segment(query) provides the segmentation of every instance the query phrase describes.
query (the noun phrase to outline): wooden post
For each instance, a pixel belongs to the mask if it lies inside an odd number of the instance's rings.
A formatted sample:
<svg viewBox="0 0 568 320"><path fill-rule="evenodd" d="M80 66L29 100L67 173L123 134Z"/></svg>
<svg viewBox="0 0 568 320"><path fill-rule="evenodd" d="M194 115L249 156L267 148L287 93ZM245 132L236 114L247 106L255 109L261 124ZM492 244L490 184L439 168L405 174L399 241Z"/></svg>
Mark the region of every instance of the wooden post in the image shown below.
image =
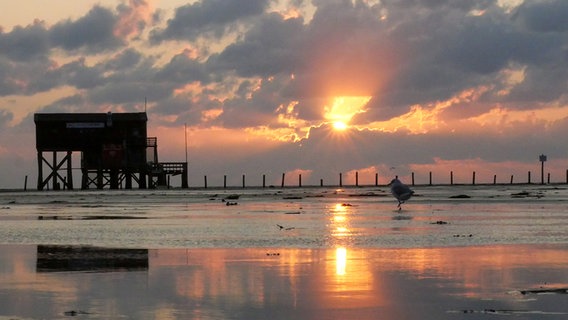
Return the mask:
<svg viewBox="0 0 568 320"><path fill-rule="evenodd" d="M298 180L299 187L302 187L302 176L303 175L299 174L299 182Z"/></svg>
<svg viewBox="0 0 568 320"><path fill-rule="evenodd" d="M357 188L359 185L359 176L357 171L355 174L355 184Z"/></svg>
<svg viewBox="0 0 568 320"><path fill-rule="evenodd" d="M378 173L375 173L375 186L378 186ZM568 169L567 171L567 178L568 176ZM568 182L568 179L567 180Z"/></svg>
<svg viewBox="0 0 568 320"><path fill-rule="evenodd" d="M320 186L323 187L324 186L323 181L323 179L320 179Z"/></svg>
<svg viewBox="0 0 568 320"><path fill-rule="evenodd" d="M24 191L28 190L27 189L27 183L28 177L26 174L25 178L24 187Z"/></svg>
<svg viewBox="0 0 568 320"><path fill-rule="evenodd" d="M263 174L262 179L262 187L265 188L266 186L266 176L267 175Z"/></svg>
<svg viewBox="0 0 568 320"><path fill-rule="evenodd" d="M511 175L510 180L510 184L513 184L513 181L514 175Z"/></svg>
<svg viewBox="0 0 568 320"><path fill-rule="evenodd" d="M227 175L224 175L224 184L223 185L226 190L227 187Z"/></svg>
<svg viewBox="0 0 568 320"><path fill-rule="evenodd" d="M72 153L73 152L69 151L67 153L66 159L67 157L67 182L68 188L69 190L73 190L73 182L72 163Z"/></svg>
<svg viewBox="0 0 568 320"><path fill-rule="evenodd" d="M476 181L475 182L476 178L476 173L477 172L473 171L472 178L472 185L475 185Z"/></svg>
<svg viewBox="0 0 568 320"><path fill-rule="evenodd" d="M44 185L43 182L43 152L39 151L37 153L38 173L37 186L37 190L43 190ZM567 171L567 184L568 182L568 169Z"/></svg>
<svg viewBox="0 0 568 320"><path fill-rule="evenodd" d="M432 173L430 170L429 175L429 184L431 187L432 183Z"/></svg>
<svg viewBox="0 0 568 320"><path fill-rule="evenodd" d="M208 187L207 180L207 175L204 175L204 188L206 189Z"/></svg>
<svg viewBox="0 0 568 320"><path fill-rule="evenodd" d="M103 179L103 171L101 167L97 168L97 189L103 189L104 180ZM152 178L152 176L149 177L149 182L151 182ZM151 185L152 185L152 183L148 183ZM152 187L154 187L153 185Z"/></svg>
<svg viewBox="0 0 568 320"><path fill-rule="evenodd" d="M57 166L57 152L55 151L54 150L52 154L53 158L53 162L52 163L54 167L53 166L52 185L52 190L59 190L59 186L58 186L56 170ZM102 189L102 185L101 188L99 189Z"/></svg>
<svg viewBox="0 0 568 320"><path fill-rule="evenodd" d="M284 188L285 182L285 173L282 173L281 187Z"/></svg>
<svg viewBox="0 0 568 320"><path fill-rule="evenodd" d="M342 173L339 173L339 187L342 187Z"/></svg>
<svg viewBox="0 0 568 320"><path fill-rule="evenodd" d="M548 173L547 176L547 183L550 184L550 173Z"/></svg>
<svg viewBox="0 0 568 320"><path fill-rule="evenodd" d="M245 174L243 174L242 177L242 188L245 188Z"/></svg>
<svg viewBox="0 0 568 320"><path fill-rule="evenodd" d="M181 186L181 187L186 189L189 188L188 181L188 165L187 160L182 166ZM126 187L130 189L131 189L131 184L130 182L130 187Z"/></svg>
<svg viewBox="0 0 568 320"><path fill-rule="evenodd" d="M532 172L528 171L528 184L531 184L531 173Z"/></svg>
<svg viewBox="0 0 568 320"><path fill-rule="evenodd" d="M541 184L544 184L544 164L546 160L547 162L547 156L543 154L542 153L539 157L539 159L541 163Z"/></svg>
<svg viewBox="0 0 568 320"><path fill-rule="evenodd" d="M450 171L450 185L453 185L453 171Z"/></svg>
<svg viewBox="0 0 568 320"><path fill-rule="evenodd" d="M493 180L493 184L496 185L496 175L494 175Z"/></svg>
<svg viewBox="0 0 568 320"><path fill-rule="evenodd" d="M416 185L415 184L415 175L413 171L411 174L411 178L412 186Z"/></svg>

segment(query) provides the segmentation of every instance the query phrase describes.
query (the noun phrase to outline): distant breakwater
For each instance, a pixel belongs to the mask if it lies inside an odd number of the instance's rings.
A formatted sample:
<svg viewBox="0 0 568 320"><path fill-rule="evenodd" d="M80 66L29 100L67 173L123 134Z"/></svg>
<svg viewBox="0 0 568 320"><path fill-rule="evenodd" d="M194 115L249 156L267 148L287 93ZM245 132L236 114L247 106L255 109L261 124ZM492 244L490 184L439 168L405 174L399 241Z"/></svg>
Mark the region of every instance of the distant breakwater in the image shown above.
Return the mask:
<svg viewBox="0 0 568 320"><path fill-rule="evenodd" d="M229 182L229 175L222 175L222 183L218 174L213 176L216 183L210 183L211 176L204 175L201 181L195 177L189 180L188 188L223 189L256 188L268 188L337 187L341 188L356 187L374 187L385 186L395 177L402 179L405 184L413 186L483 185L519 185L552 184L557 185L568 184L568 169L564 177L555 176L553 180L551 174L543 172L535 178L530 170L524 175L500 175L498 180L498 175L494 174L490 177L486 173L480 178L476 171L465 173L461 171L459 175L454 175L454 171L450 171L446 174L435 174L431 172L416 174L412 172L408 175L402 176L376 173L372 174L367 173L363 175L358 172L351 171L347 174L338 173L337 178L328 180L320 179L314 181L313 175L306 184L302 174L283 173L278 177L271 175L269 184L266 174L262 174L260 180L258 175L249 175L243 174L239 177L231 176L231 182ZM165 184L156 188L181 188L176 181L172 181L168 175ZM4 189L0 192L18 191L22 189ZM27 191L27 175L24 185L24 191ZM123 189L124 185L119 185L117 189ZM46 190L50 190L48 184Z"/></svg>
<svg viewBox="0 0 568 320"><path fill-rule="evenodd" d="M223 175L223 185L210 185L207 174L203 176L203 185L196 187L211 188L235 188L260 187L264 188L307 187L361 187L384 186L388 184L391 179L398 176L391 176L383 175L381 181L378 173L374 173L374 183L369 183L369 177L366 177L365 183L360 183L360 176L359 172L355 172L354 177L350 177L350 181L346 181L344 173L338 173L337 180L333 181L324 181L324 179L319 179L319 184L303 184L302 178L302 174L292 176L282 173L281 177L280 184L267 184L267 178L265 174L262 175L262 184L247 184L247 175L243 174L241 177L241 185L228 185L228 175ZM475 171L471 172L470 179L457 181L454 177L454 172L450 171L446 177L435 177L432 172L428 172L427 178L417 179L415 173L412 172L405 183L413 186L418 185L424 186L425 185L432 186L437 185L441 186L454 185L501 185L524 184L551 184L551 174L542 175L535 180L530 170L525 177L517 178L513 175L507 176L504 182L502 177L498 182L496 173L490 180L480 180ZM566 170L565 181L555 181L554 184L568 184L568 170ZM194 182L193 186L196 186Z"/></svg>

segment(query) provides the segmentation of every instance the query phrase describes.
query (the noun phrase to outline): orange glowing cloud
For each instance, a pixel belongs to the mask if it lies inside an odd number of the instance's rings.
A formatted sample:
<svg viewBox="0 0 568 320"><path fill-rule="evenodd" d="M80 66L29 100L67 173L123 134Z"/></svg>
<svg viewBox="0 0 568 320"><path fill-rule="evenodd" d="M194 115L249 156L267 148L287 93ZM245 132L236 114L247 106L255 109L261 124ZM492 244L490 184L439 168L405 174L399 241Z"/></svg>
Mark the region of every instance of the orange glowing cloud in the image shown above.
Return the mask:
<svg viewBox="0 0 568 320"><path fill-rule="evenodd" d="M208 122L217 119L223 112L223 110L221 109L213 109L209 110L203 111L201 113L201 121L204 122Z"/></svg>
<svg viewBox="0 0 568 320"><path fill-rule="evenodd" d="M145 25L151 20L152 10L150 5L147 1L141 0L129 0L128 5L120 7L119 18L114 30L114 36L124 39L130 39L139 35L143 30Z"/></svg>
<svg viewBox="0 0 568 320"><path fill-rule="evenodd" d="M266 126L260 126L252 128L246 128L244 131L258 137L262 137L270 140L282 142L297 142L304 138L308 136L309 128L296 128L292 127L278 128L270 128Z"/></svg>
<svg viewBox="0 0 568 320"><path fill-rule="evenodd" d="M377 121L366 125L366 127L372 130L379 130L385 132L393 132L401 130L405 130L412 134L423 134L434 131L444 129L449 130L448 120L443 117L443 113L452 107L467 104L472 104L479 100L480 96L487 92L491 88L484 86L466 89L446 100L433 102L424 104L418 104L411 106L409 112L397 117L384 121ZM460 128L463 129L464 123L459 123Z"/></svg>

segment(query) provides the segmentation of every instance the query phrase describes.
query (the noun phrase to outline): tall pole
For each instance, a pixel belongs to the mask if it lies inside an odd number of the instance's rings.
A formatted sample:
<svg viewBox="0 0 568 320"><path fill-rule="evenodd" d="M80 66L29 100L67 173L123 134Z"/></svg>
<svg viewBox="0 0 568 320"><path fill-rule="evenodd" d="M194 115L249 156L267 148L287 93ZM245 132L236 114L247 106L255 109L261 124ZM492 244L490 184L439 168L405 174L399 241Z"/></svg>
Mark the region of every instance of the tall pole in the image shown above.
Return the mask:
<svg viewBox="0 0 568 320"><path fill-rule="evenodd" d="M541 184L544 184L544 161L541 161Z"/></svg>
<svg viewBox="0 0 568 320"><path fill-rule="evenodd" d="M187 141L187 125L188 124L184 123L184 131L185 147L185 161L187 164L188 160L188 156Z"/></svg>
<svg viewBox="0 0 568 320"><path fill-rule="evenodd" d="M182 178L182 188L189 188L188 179L189 181L188 172L188 166L189 168L188 161L188 156L187 137L187 125L188 124L184 123L184 130L185 150L185 159L184 170Z"/></svg>
<svg viewBox="0 0 568 320"><path fill-rule="evenodd" d="M543 154L542 153L539 157L539 161L541 162L541 184L544 184L544 162L548 161L547 160L547 156Z"/></svg>

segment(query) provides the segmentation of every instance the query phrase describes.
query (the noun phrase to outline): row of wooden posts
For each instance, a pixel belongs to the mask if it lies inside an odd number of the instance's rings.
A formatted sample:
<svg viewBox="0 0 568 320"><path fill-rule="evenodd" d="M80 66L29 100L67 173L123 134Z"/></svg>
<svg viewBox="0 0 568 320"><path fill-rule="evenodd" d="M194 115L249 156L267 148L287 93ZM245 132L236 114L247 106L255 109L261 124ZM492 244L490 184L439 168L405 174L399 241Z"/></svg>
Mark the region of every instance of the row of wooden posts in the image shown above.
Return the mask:
<svg viewBox="0 0 568 320"><path fill-rule="evenodd" d="M343 178L343 174L339 172L339 183L334 186L344 187ZM518 183L525 183L529 184L533 183L531 179L531 172L528 170L527 181ZM374 186L379 186L379 177L378 173L375 173L374 180ZM416 185L414 171L411 174L411 181L407 183L412 185ZM475 171L473 171L471 183L473 186L477 184ZM355 172L355 187L359 187L359 173ZM433 177L432 172L429 172L429 180L427 185L433 186ZM281 183L280 187L284 188L286 175L282 172ZM262 187L266 189L266 175L262 174ZM450 185L454 185L454 176L453 171L450 171ZM246 175L242 174L242 187L246 188ZM302 174L299 174L297 187L302 187ZM227 175L224 175L223 180L223 188L227 188ZM204 177L204 187L208 189L208 179L206 174ZM497 185L497 175L494 174L492 184ZM548 172L546 179L546 183L550 183L551 174ZM514 175L511 174L509 184L514 184ZM545 181L544 174L542 174L540 183L544 185ZM320 178L320 187L324 187L324 180ZM568 170L566 170L566 182L568 185ZM333 186L332 184L327 186ZM271 185L270 187L275 187Z"/></svg>

